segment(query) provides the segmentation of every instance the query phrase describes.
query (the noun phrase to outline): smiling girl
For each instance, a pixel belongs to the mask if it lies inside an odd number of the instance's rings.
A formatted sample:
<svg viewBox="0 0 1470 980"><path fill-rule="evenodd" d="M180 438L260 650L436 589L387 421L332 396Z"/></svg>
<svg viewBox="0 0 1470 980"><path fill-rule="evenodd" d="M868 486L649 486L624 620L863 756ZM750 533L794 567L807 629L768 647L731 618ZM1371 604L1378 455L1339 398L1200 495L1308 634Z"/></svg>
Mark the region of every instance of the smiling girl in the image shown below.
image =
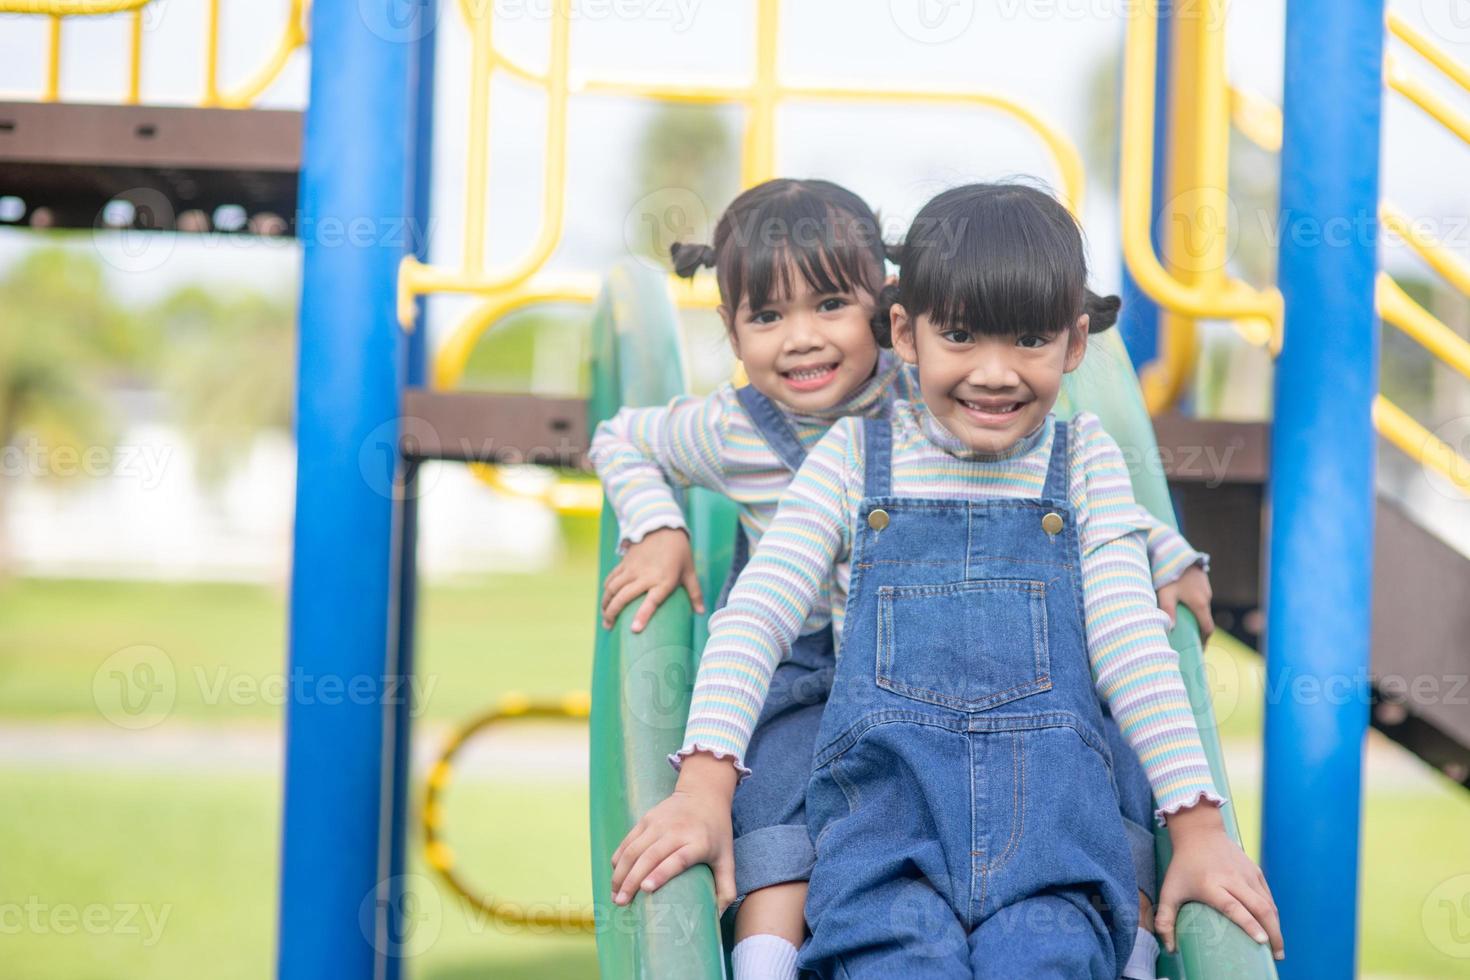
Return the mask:
<svg viewBox="0 0 1470 980"><path fill-rule="evenodd" d="M917 370L922 401L898 400L889 415L839 420L810 450L723 609L715 613L696 683L676 791L635 825L614 856L614 901L657 888L693 863L711 863L721 892L730 891L731 802L763 773L753 745L778 666L787 660L816 610L827 607L840 641L834 688L820 722L805 813L815 855L806 915L813 934L800 963L824 976L1120 976L1135 942L1137 881L1119 808L1102 698L1144 770L1175 849L1158 907L1158 928L1169 942L1182 901L1205 900L1280 953L1279 929L1265 880L1224 831L1194 720L1151 587L1146 550L1149 527L1133 498L1119 450L1090 414L1062 423L1051 414L1064 375L1082 362L1089 330L1081 237L1071 216L1046 194L1020 186L976 185L944 193L923 208L903 249L898 301L890 308L893 346Z"/></svg>

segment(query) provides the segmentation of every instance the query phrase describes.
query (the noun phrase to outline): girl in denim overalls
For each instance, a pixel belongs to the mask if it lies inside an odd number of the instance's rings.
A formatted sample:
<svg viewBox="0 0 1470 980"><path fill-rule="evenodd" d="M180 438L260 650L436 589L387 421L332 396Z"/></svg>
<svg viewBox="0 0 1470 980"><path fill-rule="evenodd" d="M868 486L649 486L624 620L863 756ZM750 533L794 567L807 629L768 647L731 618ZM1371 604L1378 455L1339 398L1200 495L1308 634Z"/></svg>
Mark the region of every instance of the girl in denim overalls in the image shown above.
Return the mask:
<svg viewBox="0 0 1470 980"><path fill-rule="evenodd" d="M824 182L775 181L743 194L720 221L713 248L675 247L676 262L688 273L698 264L717 264L725 307L721 312L753 383L735 390L727 385L704 399L680 398L665 408L626 410L597 430L592 456L620 519L630 559L645 536L681 546L664 565L662 584L620 570L609 578L604 611L608 621L643 588L651 591L632 627L637 631L659 601L681 582L693 584L686 535L658 530L684 526L669 483L697 484L728 493L744 506L736 560L726 584L726 595L744 564L747 540L756 538L769 520L779 494L831 421L843 415L883 416L895 397L918 398L913 374L842 321L843 311L871 310L883 259L875 216L852 195ZM805 794L821 711L833 676L832 637L821 600L775 670L744 756L751 773L733 799L735 893L760 897L782 885L804 881L815 859L805 819ZM790 367L835 360L869 369L850 372L859 385L836 383L820 400L809 397L823 388L785 390ZM1156 564L1178 572L1201 556L1153 521L1149 540ZM1135 758L1119 786L1129 786L1134 821L1149 822L1149 787ZM770 225L799 230L803 220L826 214L820 234L774 241L751 231ZM791 964L803 929L798 892L788 924L765 928L785 938ZM774 333L778 326L798 335L760 363L762 333ZM1145 873L1152 870L1152 839L1147 829L1137 828L1139 863ZM769 962L758 972L743 971L739 945L735 959L737 975L778 975ZM1112 721L1105 725L1114 746L1131 755ZM1090 296L1092 310L1109 319L1115 309ZM763 937L737 919L737 936ZM803 304L810 304L809 324L798 324ZM771 395L804 409L793 413ZM780 307L780 315L762 315L767 306ZM743 917L755 901L739 906ZM832 297L852 294L834 305Z"/></svg>

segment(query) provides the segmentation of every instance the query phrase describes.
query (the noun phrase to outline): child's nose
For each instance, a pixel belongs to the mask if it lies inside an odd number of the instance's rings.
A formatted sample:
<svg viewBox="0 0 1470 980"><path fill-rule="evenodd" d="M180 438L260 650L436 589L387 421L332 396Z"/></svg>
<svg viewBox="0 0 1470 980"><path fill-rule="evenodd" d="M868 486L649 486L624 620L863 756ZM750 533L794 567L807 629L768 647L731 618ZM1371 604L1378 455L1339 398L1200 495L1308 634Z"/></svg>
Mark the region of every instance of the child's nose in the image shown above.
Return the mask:
<svg viewBox="0 0 1470 980"><path fill-rule="evenodd" d="M969 384L977 388L1000 389L1014 388L1019 385L1019 377L1007 357L1000 352L977 351L966 379Z"/></svg>
<svg viewBox="0 0 1470 980"><path fill-rule="evenodd" d="M788 348L795 350L803 350L821 346L824 341L821 333L818 329L814 318L805 314L798 314L788 318L788 328L786 337Z"/></svg>

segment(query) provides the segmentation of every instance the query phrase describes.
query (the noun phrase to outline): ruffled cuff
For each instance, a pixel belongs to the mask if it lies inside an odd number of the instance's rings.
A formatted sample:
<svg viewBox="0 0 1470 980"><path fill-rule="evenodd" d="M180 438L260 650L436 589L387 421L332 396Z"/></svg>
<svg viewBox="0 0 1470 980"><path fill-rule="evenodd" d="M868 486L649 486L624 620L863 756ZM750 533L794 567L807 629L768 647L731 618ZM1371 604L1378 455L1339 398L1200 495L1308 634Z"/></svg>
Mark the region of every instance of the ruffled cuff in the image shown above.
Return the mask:
<svg viewBox="0 0 1470 980"><path fill-rule="evenodd" d="M637 543L654 531L666 528L685 530L688 534L687 524L682 513L676 507L670 512L661 512L643 519L630 528L625 530L617 548L617 555L622 556L631 545Z"/></svg>
<svg viewBox="0 0 1470 980"><path fill-rule="evenodd" d="M1220 795L1212 789L1201 788L1190 792L1172 801L1166 806L1162 806L1155 810L1155 818L1159 826L1167 826L1167 817L1171 816L1202 803L1209 803L1221 809L1228 804L1228 800Z"/></svg>
<svg viewBox="0 0 1470 980"><path fill-rule="evenodd" d="M738 774L737 785L751 774L751 770L745 766L737 753L720 749L697 741L688 744L667 757L670 764L676 771L680 770L684 759L698 752L703 752L721 760L727 759L731 760Z"/></svg>

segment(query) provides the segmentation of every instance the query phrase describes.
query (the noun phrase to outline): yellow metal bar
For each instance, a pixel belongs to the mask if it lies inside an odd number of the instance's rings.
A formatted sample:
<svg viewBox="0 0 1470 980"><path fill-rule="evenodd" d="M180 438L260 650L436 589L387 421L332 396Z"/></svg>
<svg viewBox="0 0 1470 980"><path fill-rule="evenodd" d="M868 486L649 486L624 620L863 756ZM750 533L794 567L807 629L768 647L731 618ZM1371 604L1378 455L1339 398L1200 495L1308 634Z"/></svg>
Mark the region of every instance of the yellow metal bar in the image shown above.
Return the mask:
<svg viewBox="0 0 1470 980"><path fill-rule="evenodd" d="M758 0L757 69L754 83L733 85L706 84L687 86L651 81L608 78L570 82L568 60L569 0L559 0L553 20L551 57L546 73L535 72L494 47L491 9L460 0L459 11L472 37L469 145L465 192L465 229L458 269L421 263L410 257L400 263L398 313L402 326L411 330L416 312L415 297L428 293L447 292L481 295L500 302L539 271L554 250L564 223L567 100L572 92L701 104L727 104L745 107L749 117L742 160L742 178L747 185L774 175L775 108L781 100L799 99L836 102L953 104L987 108L1007 114L1038 135L1057 164L1063 196L1075 212L1080 212L1085 179L1080 153L1063 134L1020 103L998 95L947 90L903 90L780 85L777 73L779 0ZM543 188L543 225L530 252L510 270L492 275L485 270L486 200L489 171L490 81L497 68L547 90L549 115L546 148L547 170Z"/></svg>
<svg viewBox="0 0 1470 980"><path fill-rule="evenodd" d="M59 92L61 67L62 17L54 14L50 19L48 37L49 41L47 75L42 101L54 102L59 100Z"/></svg>
<svg viewBox="0 0 1470 980"><path fill-rule="evenodd" d="M277 79L295 50L305 45L307 41L306 13L304 0L292 0L287 23L274 51L266 63L238 87L228 92L216 92L220 105L225 108L239 109L248 108Z"/></svg>
<svg viewBox="0 0 1470 980"><path fill-rule="evenodd" d="M1232 121L1237 129L1253 143L1270 152L1279 152L1282 144L1283 119L1280 109L1268 100L1257 94L1231 86L1230 91L1230 108Z"/></svg>
<svg viewBox="0 0 1470 980"><path fill-rule="evenodd" d="M1452 447L1440 439L1385 397L1380 395L1375 398L1372 409L1373 420L1379 433L1410 457L1441 474L1463 493L1470 497L1470 463Z"/></svg>
<svg viewBox="0 0 1470 980"><path fill-rule="evenodd" d="M141 100L141 78L143 19L143 13L141 8L132 13L130 29L129 71L128 92L126 98L127 104L138 105Z"/></svg>
<svg viewBox="0 0 1470 980"><path fill-rule="evenodd" d="M1390 33L1402 40L1412 49L1467 91L1470 91L1470 69L1458 62L1400 15L1389 10L1386 20Z"/></svg>
<svg viewBox="0 0 1470 980"><path fill-rule="evenodd" d="M1470 264L1445 246L1426 230L1415 225L1409 217L1387 202L1380 204L1380 220L1385 227L1391 230L1442 277L1470 297Z"/></svg>
<svg viewBox="0 0 1470 980"><path fill-rule="evenodd" d="M1143 4L1128 21L1124 71L1121 192L1124 258L1135 281L1144 292L1168 310L1191 317L1262 321L1262 328L1279 348L1279 330L1283 317L1283 302L1278 289L1258 291L1241 282L1222 275L1215 285L1186 284L1168 272L1153 251L1151 239L1153 130L1155 107L1155 44L1157 36L1157 14L1152 5ZM1215 209L1218 220L1224 220L1227 200L1222 186L1203 184L1219 191L1219 201L1201 201L1202 206ZM1223 72L1216 77L1202 78L1201 82L1224 88ZM1205 172L1206 179L1219 170Z"/></svg>
<svg viewBox="0 0 1470 980"><path fill-rule="evenodd" d="M100 15L138 11L154 0L0 0L0 13L31 14L49 15L54 17Z"/></svg>
<svg viewBox="0 0 1470 980"><path fill-rule="evenodd" d="M772 178L775 172L775 119L780 90L777 74L780 10L779 0L758 0L756 14L756 41L754 81L747 106L747 119L742 157L742 187L749 187Z"/></svg>
<svg viewBox="0 0 1470 980"><path fill-rule="evenodd" d="M1465 142L1470 143L1470 118L1458 110L1442 97L1420 81L1404 72L1393 57L1385 58L1385 82L1393 90L1403 95Z"/></svg>
<svg viewBox="0 0 1470 980"><path fill-rule="evenodd" d="M208 0L206 30L205 59L205 91L201 105L205 107L216 107L220 105L220 99L218 83L220 0Z"/></svg>
<svg viewBox="0 0 1470 980"><path fill-rule="evenodd" d="M1420 344L1435 357L1470 379L1470 344L1417 303L1388 274L1380 273L1376 283L1376 305L1380 316Z"/></svg>
<svg viewBox="0 0 1470 980"><path fill-rule="evenodd" d="M468 130L468 153L465 190L465 223L461 268L467 276L483 271L489 147L488 143L491 81L495 61L491 35L493 17L486 15L470 22L472 45Z"/></svg>

